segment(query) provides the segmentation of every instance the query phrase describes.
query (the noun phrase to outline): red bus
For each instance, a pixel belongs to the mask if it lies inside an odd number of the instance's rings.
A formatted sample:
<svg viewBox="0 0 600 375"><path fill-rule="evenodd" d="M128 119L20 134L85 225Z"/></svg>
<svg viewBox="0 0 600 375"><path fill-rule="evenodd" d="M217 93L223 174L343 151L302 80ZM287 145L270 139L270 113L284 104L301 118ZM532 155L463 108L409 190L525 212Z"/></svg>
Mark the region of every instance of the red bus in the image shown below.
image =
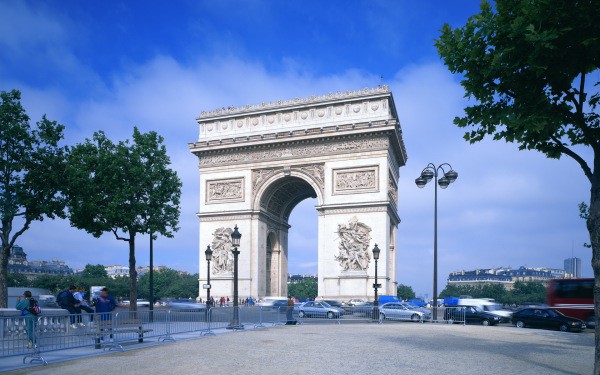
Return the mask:
<svg viewBox="0 0 600 375"><path fill-rule="evenodd" d="M594 279L590 278L582 278L580 279L554 279L549 281L548 286L547 302L549 306L558 310L564 314L585 321L588 327L595 327L593 290L594 284Z"/></svg>

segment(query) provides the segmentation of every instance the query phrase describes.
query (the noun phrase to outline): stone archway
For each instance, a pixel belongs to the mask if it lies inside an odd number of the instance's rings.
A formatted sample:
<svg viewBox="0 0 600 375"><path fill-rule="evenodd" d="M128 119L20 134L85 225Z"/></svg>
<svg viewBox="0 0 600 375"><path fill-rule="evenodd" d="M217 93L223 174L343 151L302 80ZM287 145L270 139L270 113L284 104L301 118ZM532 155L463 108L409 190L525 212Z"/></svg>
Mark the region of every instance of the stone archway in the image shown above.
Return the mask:
<svg viewBox="0 0 600 375"><path fill-rule="evenodd" d="M203 112L198 120L200 127L200 139L189 147L199 159L201 191L199 216L200 222L200 265L204 264L204 250L209 243L223 261L211 269L212 293L216 296L229 296L232 292L232 276L227 254L230 249L230 229L237 224L242 235L239 263L240 297L260 297L268 295L285 295L287 288L287 250L290 213L299 202L310 197L318 198L318 289L321 297L342 299L354 297L372 298L374 275L371 249L376 242L382 250L379 262L381 293L386 294L394 288L396 267L396 252L395 241L400 220L397 212L399 167L405 164L406 155L392 95L386 87L281 102ZM200 285L206 280L205 269L200 266Z"/></svg>

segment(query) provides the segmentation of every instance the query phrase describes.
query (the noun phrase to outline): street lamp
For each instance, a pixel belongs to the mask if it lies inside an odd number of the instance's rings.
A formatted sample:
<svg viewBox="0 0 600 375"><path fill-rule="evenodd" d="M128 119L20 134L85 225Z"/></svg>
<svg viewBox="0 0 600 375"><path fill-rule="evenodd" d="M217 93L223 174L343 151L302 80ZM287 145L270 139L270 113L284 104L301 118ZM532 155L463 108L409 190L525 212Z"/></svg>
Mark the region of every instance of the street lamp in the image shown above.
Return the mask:
<svg viewBox="0 0 600 375"><path fill-rule="evenodd" d="M238 292L238 258L239 252L238 248L240 245L241 234L238 230L237 224L235 225L233 233L231 235L233 249L232 252L234 256L234 285L233 308L233 320L227 328L232 329L243 329L243 327L239 322Z"/></svg>
<svg viewBox="0 0 600 375"><path fill-rule="evenodd" d="M206 299L207 313L211 303L210 296L211 285L210 282L210 263L212 259L212 251L210 245L208 245L205 251L205 256L207 263L207 283L206 285L207 295Z"/></svg>
<svg viewBox="0 0 600 375"><path fill-rule="evenodd" d="M430 163L423 169L420 176L414 181L419 188L424 188L431 180L435 178L434 187L435 192L434 195L434 256L433 279L433 317L433 321L437 320L437 269L437 186L439 185L441 189L445 189L458 178L457 172L453 170L451 165L447 163L443 163L436 167L434 164ZM440 170L444 174L438 179ZM448 169L447 173L444 167Z"/></svg>
<svg viewBox="0 0 600 375"><path fill-rule="evenodd" d="M378 288L382 287L378 283L378 261L380 254L380 249L379 249L377 244L376 243L373 249L372 248L373 258L375 262L375 281L373 285L375 298L374 297L374 302L373 307L374 305L373 314L373 319L378 319L378 307L379 303L378 298Z"/></svg>

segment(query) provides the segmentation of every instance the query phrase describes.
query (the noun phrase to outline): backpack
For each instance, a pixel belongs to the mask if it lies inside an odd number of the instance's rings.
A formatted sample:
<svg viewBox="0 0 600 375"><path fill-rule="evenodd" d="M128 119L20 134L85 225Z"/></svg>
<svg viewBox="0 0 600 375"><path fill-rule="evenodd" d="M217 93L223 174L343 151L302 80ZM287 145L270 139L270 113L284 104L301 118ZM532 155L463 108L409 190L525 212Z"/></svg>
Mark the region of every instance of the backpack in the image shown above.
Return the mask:
<svg viewBox="0 0 600 375"><path fill-rule="evenodd" d="M66 294L69 292L67 291L61 291L56 297L56 302L60 307L62 302L62 301L65 296L66 298Z"/></svg>
<svg viewBox="0 0 600 375"><path fill-rule="evenodd" d="M30 307L26 309L28 312L32 314L37 316L38 315L41 313L41 309L37 300L30 298L29 301Z"/></svg>

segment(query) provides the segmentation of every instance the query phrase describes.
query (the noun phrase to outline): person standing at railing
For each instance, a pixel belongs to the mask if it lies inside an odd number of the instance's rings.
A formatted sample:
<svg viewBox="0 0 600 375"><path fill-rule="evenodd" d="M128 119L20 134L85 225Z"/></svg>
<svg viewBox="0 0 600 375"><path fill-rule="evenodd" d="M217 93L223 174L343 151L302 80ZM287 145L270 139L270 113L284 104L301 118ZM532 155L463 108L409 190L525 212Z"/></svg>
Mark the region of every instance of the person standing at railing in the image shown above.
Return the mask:
<svg viewBox="0 0 600 375"><path fill-rule="evenodd" d="M37 323L37 314L33 311L32 302L37 303L32 298L32 293L29 291L25 291L23 295L23 300L21 297L17 297L16 309L21 311L25 321L26 329L28 337L28 348L32 348L36 342L34 333Z"/></svg>
<svg viewBox="0 0 600 375"><path fill-rule="evenodd" d="M286 325L291 325L295 324L293 320L293 315L294 303L291 296L288 296L287 302L286 315L286 321L287 319Z"/></svg>
<svg viewBox="0 0 600 375"><path fill-rule="evenodd" d="M117 306L115 299L109 294L107 288L102 288L100 292L100 296L92 300L95 307L96 312L99 316L100 320L99 324L102 326L110 326L112 319L112 312ZM101 336L99 340L104 341L104 336ZM114 338L113 337L112 332L110 335L110 339ZM104 330L101 326L100 331Z"/></svg>

